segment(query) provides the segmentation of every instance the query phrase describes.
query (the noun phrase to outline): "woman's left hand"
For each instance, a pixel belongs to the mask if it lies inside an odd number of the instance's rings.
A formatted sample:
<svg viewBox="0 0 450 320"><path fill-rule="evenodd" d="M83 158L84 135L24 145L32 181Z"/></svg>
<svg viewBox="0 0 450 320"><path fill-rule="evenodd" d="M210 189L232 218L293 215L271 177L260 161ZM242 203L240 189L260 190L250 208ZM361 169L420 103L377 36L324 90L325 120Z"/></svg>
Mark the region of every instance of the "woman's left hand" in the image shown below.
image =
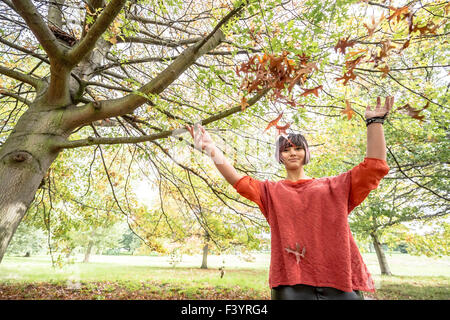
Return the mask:
<svg viewBox="0 0 450 320"><path fill-rule="evenodd" d="M394 98L393 96L389 96L385 98L385 103L383 107L381 105L381 98L377 96L377 103L375 108L371 107L373 106L368 105L365 112L365 118L368 119L374 117L382 117L390 111L394 103Z"/></svg>

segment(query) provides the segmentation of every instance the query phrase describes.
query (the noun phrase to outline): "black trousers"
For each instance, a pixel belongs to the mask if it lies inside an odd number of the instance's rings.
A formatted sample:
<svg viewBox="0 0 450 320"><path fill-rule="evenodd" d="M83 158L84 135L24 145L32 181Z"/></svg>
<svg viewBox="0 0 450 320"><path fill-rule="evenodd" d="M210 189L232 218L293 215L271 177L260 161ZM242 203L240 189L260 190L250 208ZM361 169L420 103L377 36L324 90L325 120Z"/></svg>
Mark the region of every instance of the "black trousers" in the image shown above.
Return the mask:
<svg viewBox="0 0 450 320"><path fill-rule="evenodd" d="M271 293L271 299L274 300L364 300L362 293L359 291L345 292L334 288L328 287L317 287L301 284L296 285L283 285L276 287L272 288Z"/></svg>

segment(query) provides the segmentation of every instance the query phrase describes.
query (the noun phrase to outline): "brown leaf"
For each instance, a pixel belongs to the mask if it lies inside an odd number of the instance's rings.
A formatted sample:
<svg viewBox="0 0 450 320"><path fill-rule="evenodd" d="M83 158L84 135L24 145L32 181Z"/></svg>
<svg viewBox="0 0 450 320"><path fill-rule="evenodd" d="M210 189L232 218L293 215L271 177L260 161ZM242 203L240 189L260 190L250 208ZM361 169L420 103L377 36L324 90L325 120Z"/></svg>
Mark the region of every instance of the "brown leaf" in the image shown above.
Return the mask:
<svg viewBox="0 0 450 320"><path fill-rule="evenodd" d="M410 43L410 39L408 39L402 46L399 51L400 51L400 52L409 47Z"/></svg>
<svg viewBox="0 0 450 320"><path fill-rule="evenodd" d="M381 68L378 69L383 72L382 78L385 78L389 72L390 70L389 66L386 63L385 66Z"/></svg>
<svg viewBox="0 0 450 320"><path fill-rule="evenodd" d="M335 46L334 48L337 53L339 49L343 55L344 53L345 55L346 48L349 47L353 47L356 43L356 41L349 41L347 40L351 37L350 36L346 38L348 39L341 38Z"/></svg>
<svg viewBox="0 0 450 320"><path fill-rule="evenodd" d="M363 52L367 52L369 50L367 49L361 49L353 52L349 52L348 54L351 58L352 57L358 54Z"/></svg>
<svg viewBox="0 0 450 320"><path fill-rule="evenodd" d="M425 116L423 115L419 115L419 113L429 107L429 102L427 102L427 103L422 109L418 110L417 110L413 108L408 104L407 104L403 106L398 109L399 111L408 115L415 119L422 121L424 121L423 120Z"/></svg>
<svg viewBox="0 0 450 320"><path fill-rule="evenodd" d="M384 12L378 21L379 22L375 22L375 19L373 15L372 18L372 23L370 27L365 23L364 22L364 26L367 28L369 35L369 36L373 36L373 34L375 30L380 23L385 18L384 14Z"/></svg>
<svg viewBox="0 0 450 320"><path fill-rule="evenodd" d="M405 17L409 12L409 7L407 6L397 8L390 6L389 5L389 9L393 10L395 12L386 19L389 20L389 21L395 19L393 18L397 18L397 23L401 20L405 18Z"/></svg>
<svg viewBox="0 0 450 320"><path fill-rule="evenodd" d="M356 75L353 73L353 69L344 74L343 77L336 78L337 81L344 80L343 84L346 85L349 80L352 80L356 79Z"/></svg>
<svg viewBox="0 0 450 320"><path fill-rule="evenodd" d="M249 105L246 98L244 97L242 97L240 105L241 105L241 110L244 111Z"/></svg>
<svg viewBox="0 0 450 320"><path fill-rule="evenodd" d="M278 116L278 117L271 121L270 121L268 125L264 131L264 132L271 128L272 126L276 126L281 118L283 114L283 112L281 112Z"/></svg>
<svg viewBox="0 0 450 320"><path fill-rule="evenodd" d="M347 118L349 121L352 117L354 113L353 109L351 108L351 104L346 98L345 103L346 103L346 107L345 109L341 111L341 113L346 114L347 114Z"/></svg>
<svg viewBox="0 0 450 320"><path fill-rule="evenodd" d="M362 55L356 58L357 59L345 61L345 64L348 71L353 70L362 60L365 56L366 55Z"/></svg>
<svg viewBox="0 0 450 320"><path fill-rule="evenodd" d="M299 96L306 96L310 94L314 94L317 98L318 96L318 90L322 90L323 89L323 85L321 85L319 86L314 88L308 89L302 89L305 91Z"/></svg>
<svg viewBox="0 0 450 320"><path fill-rule="evenodd" d="M290 124L288 123L283 126L280 126L276 125L276 129L278 130L278 135L284 134L287 135L286 129L287 130L290 126Z"/></svg>

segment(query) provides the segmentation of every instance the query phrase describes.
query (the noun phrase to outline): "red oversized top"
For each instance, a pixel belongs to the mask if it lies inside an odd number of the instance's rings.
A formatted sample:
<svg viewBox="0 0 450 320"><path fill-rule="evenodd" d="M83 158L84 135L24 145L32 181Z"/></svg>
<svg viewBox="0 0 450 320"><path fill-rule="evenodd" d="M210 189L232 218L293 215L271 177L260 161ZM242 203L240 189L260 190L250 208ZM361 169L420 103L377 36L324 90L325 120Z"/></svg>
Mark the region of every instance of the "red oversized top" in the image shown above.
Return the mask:
<svg viewBox="0 0 450 320"><path fill-rule="evenodd" d="M261 181L245 176L233 185L238 193L257 204L268 222L271 230L271 257L269 277L269 284L271 288L281 285L303 284L320 287L330 287L349 292L355 290L375 292L374 283L352 236L348 222L348 214L366 198L371 191L377 188L380 181L390 170L385 160L373 158L365 158L363 162L352 169L337 176L307 179L295 181L283 180L277 182Z"/></svg>

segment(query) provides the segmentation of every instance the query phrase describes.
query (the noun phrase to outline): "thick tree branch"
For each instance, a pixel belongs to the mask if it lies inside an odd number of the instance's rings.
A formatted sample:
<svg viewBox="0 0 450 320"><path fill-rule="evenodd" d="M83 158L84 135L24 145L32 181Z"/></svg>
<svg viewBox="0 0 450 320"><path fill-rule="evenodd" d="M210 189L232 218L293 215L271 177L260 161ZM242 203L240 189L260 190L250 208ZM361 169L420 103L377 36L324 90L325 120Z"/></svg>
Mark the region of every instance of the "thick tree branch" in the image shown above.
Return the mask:
<svg viewBox="0 0 450 320"><path fill-rule="evenodd" d="M58 41L54 35L50 30L37 10L33 4L30 0L13 0L13 4L20 15L21 15L48 55L50 59L62 60L63 56L64 48L60 45Z"/></svg>
<svg viewBox="0 0 450 320"><path fill-rule="evenodd" d="M147 44L156 45L175 48L176 47L192 44L196 43L203 39L204 38L194 38L177 41L174 41L166 39L154 37L154 38L132 37L128 37L124 36L122 37L118 37L117 39L117 43L140 43Z"/></svg>
<svg viewBox="0 0 450 320"><path fill-rule="evenodd" d="M65 130L69 132L78 127L98 120L124 115L133 112L135 109L148 101L148 96L152 95L159 94L164 90L172 83L201 56L211 51L219 45L223 40L225 36L219 27L228 22L234 16L229 14L225 18L221 20L211 33L207 37L196 44L186 49L163 71L151 81L142 87L135 93L130 94L121 98L92 103L90 103L82 107L73 107L68 109L65 113L63 121ZM241 11L236 9L231 12L237 14Z"/></svg>
<svg viewBox="0 0 450 320"><path fill-rule="evenodd" d="M93 25L86 34L80 42L67 54L68 62L73 66L77 64L82 60L85 55L93 49L97 41L115 19L126 2L126 0L112 0L108 5L102 12Z"/></svg>
<svg viewBox="0 0 450 320"><path fill-rule="evenodd" d="M24 82L31 85L36 88L37 88L44 83L43 82L37 78L34 77L11 69L9 69L1 65L0 66L0 74L3 74L14 79Z"/></svg>
<svg viewBox="0 0 450 320"><path fill-rule="evenodd" d="M55 142L53 146L56 149L64 148L65 149L96 145L109 144L131 144L152 141L178 135L181 132L179 128L174 130L168 130L153 134L144 136L134 137L99 138L90 137L86 139L70 141ZM212 116L205 119L201 120L202 125L206 125L227 117L235 113L243 111L241 105L239 105L234 107ZM250 105L248 107L252 106L268 93L271 89L262 90L246 102ZM194 123L188 123L192 125Z"/></svg>

